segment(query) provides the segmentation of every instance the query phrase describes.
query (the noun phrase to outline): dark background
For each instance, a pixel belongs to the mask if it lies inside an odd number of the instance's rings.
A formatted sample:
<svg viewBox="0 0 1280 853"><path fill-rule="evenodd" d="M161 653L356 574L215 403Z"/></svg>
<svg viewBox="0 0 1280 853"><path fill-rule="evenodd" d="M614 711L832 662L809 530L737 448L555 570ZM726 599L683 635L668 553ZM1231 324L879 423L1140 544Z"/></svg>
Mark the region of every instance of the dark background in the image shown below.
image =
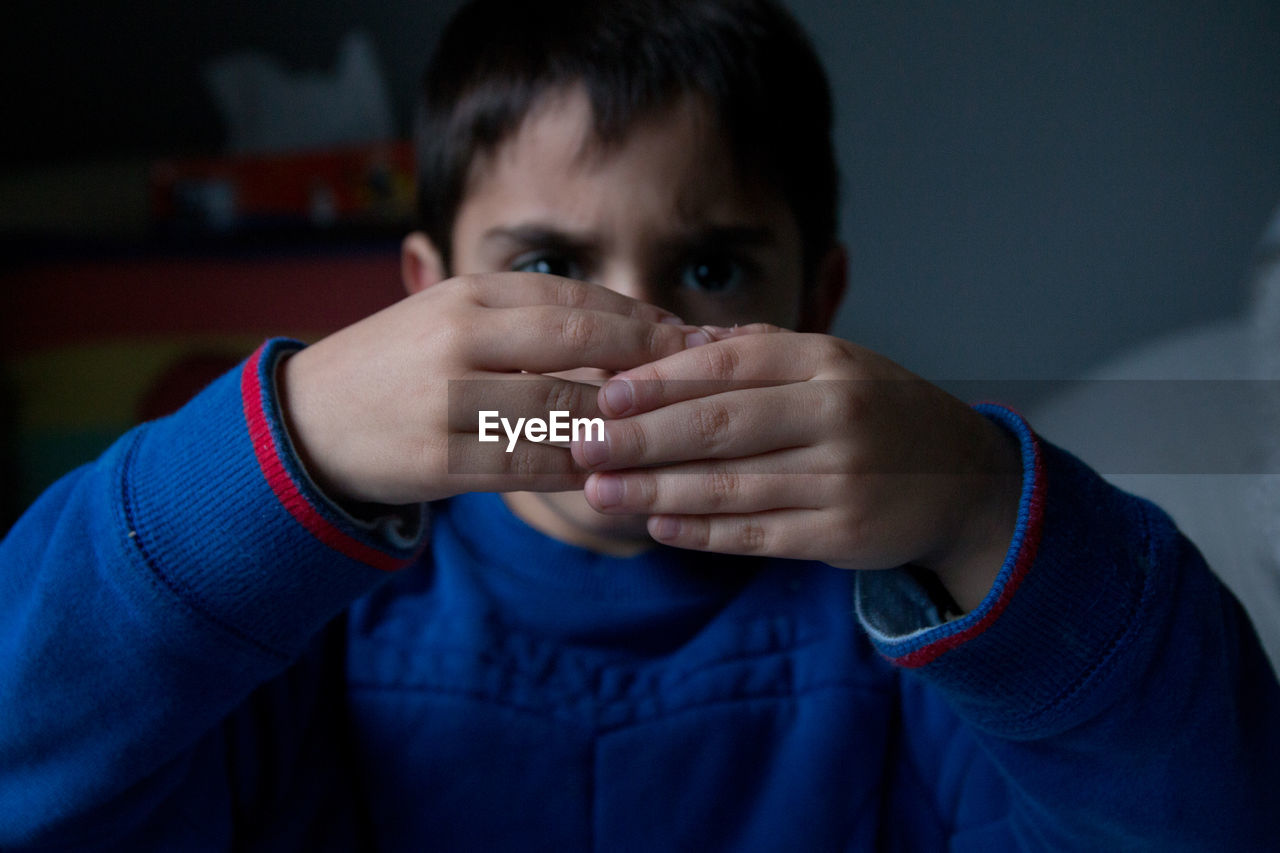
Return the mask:
<svg viewBox="0 0 1280 853"><path fill-rule="evenodd" d="M1243 310L1251 248L1280 198L1280 11L1276 2L1201 3L1179 0L1047 4L989 0L965 3L874 0L855 4L794 0L789 4L815 36L839 95L839 143L844 172L844 231L852 257L851 291L838 331L936 379L1072 377L1137 340ZM265 51L298 71L329 69L343 34L362 29L375 43L403 134L408 134L411 95L434 34L456 3L273 0L235 4L201 0L82 4L22 1L8 6L0 56L7 129L0 136L0 208L55 207L44 219L84 221L83 205L95 206L91 227L110 230L112 185L57 180L153 157L219 152L226 134L199 72L209 59L248 49Z"/></svg>

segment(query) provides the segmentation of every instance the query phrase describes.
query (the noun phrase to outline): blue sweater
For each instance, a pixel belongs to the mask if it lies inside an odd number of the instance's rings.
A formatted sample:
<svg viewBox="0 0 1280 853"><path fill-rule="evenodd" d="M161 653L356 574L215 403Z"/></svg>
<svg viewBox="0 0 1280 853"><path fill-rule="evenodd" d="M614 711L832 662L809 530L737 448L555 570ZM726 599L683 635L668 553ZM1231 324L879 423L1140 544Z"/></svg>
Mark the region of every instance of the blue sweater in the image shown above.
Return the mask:
<svg viewBox="0 0 1280 853"><path fill-rule="evenodd" d="M178 413L127 434L101 459L61 480L35 504L0 546L0 848L166 850L914 850L1277 850L1280 835L1280 691L1241 609L1159 510L1114 489L1003 410L988 410L1020 439L1026 476L1017 533L994 589L977 611L946 622L907 571L852 573L817 564L721 557L660 549L629 559L608 558L543 537L511 515L497 495L462 495L413 518L363 524L341 513L309 485L282 429L271 377L286 344L273 342Z"/></svg>

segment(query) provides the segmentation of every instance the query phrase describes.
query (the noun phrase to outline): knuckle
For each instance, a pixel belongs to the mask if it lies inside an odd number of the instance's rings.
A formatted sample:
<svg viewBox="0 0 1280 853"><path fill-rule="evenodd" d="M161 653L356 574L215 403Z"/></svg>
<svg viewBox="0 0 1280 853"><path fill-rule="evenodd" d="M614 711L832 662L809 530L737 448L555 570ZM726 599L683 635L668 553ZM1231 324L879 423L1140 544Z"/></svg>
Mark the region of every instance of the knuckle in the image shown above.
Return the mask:
<svg viewBox="0 0 1280 853"><path fill-rule="evenodd" d="M586 287L579 282L569 279L561 279L556 281L554 296L560 305L571 308L582 308L588 300L588 293Z"/></svg>
<svg viewBox="0 0 1280 853"><path fill-rule="evenodd" d="M455 293L475 305L483 304L484 295L483 290L484 279L471 276L455 277L443 283L451 288L450 293Z"/></svg>
<svg viewBox="0 0 1280 853"><path fill-rule="evenodd" d="M534 448L525 443L518 443L508 457L508 473L520 478L528 478L539 472L538 464Z"/></svg>
<svg viewBox="0 0 1280 853"><path fill-rule="evenodd" d="M880 380L863 377L855 378L817 380L812 384L819 396L813 407L822 422L835 427L850 426L864 422L875 416L876 403L879 395L884 389Z"/></svg>
<svg viewBox="0 0 1280 853"><path fill-rule="evenodd" d="M650 324L644 329L640 343L644 351L652 357L659 357L670 352L678 351L683 343L683 337L677 343L673 327L665 325Z"/></svg>
<svg viewBox="0 0 1280 853"><path fill-rule="evenodd" d="M858 419L862 406L856 390L858 382L851 380L852 389L844 387L844 383L835 383L831 389L832 393L820 394L816 404L817 413L821 422L837 427L851 424Z"/></svg>
<svg viewBox="0 0 1280 853"><path fill-rule="evenodd" d="M709 378L716 379L730 379L735 376L741 362L741 358L735 346L709 345L699 349L705 362L704 367Z"/></svg>
<svg viewBox="0 0 1280 853"><path fill-rule="evenodd" d="M856 364L857 360L844 342L839 339L825 335L816 335L813 345L817 348L816 354L820 363L830 368L853 368Z"/></svg>
<svg viewBox="0 0 1280 853"><path fill-rule="evenodd" d="M582 349L591 346L595 339L597 332L597 325L592 315L575 310L566 314L561 322L560 333L562 340L571 347L575 349Z"/></svg>
<svg viewBox="0 0 1280 853"><path fill-rule="evenodd" d="M694 409L690 426L693 440L700 449L707 450L715 448L725 440L730 426L730 414L724 405L717 403L707 403Z"/></svg>
<svg viewBox="0 0 1280 853"><path fill-rule="evenodd" d="M684 544L695 549L705 549L710 547L712 542L712 531L709 523L706 519L694 518L687 518L683 523L681 531Z"/></svg>
<svg viewBox="0 0 1280 853"><path fill-rule="evenodd" d="M842 480L847 490L856 490L862 488L860 478L867 474L866 463L855 442L832 442L823 447L819 458L823 472L834 475Z"/></svg>
<svg viewBox="0 0 1280 853"><path fill-rule="evenodd" d="M655 505L657 501L657 483L653 475L641 474L630 478L627 485L635 487L627 491L634 496L634 502L637 508L649 508Z"/></svg>
<svg viewBox="0 0 1280 853"><path fill-rule="evenodd" d="M547 412L567 411L573 414L581 410L581 399L580 386L570 382L558 381L553 381L548 388L545 397L545 408Z"/></svg>
<svg viewBox="0 0 1280 853"><path fill-rule="evenodd" d="M823 353L826 358L833 361L852 361L852 355L846 346L840 339L826 335L822 335L817 337L823 347Z"/></svg>
<svg viewBox="0 0 1280 853"><path fill-rule="evenodd" d="M705 481L706 497L711 511L717 510L726 505L737 493L741 483L737 474L723 469L715 469L710 472Z"/></svg>
<svg viewBox="0 0 1280 853"><path fill-rule="evenodd" d="M625 301L622 306L623 313L629 317L653 323L658 323L665 314L654 306L631 297L624 294L620 294Z"/></svg>
<svg viewBox="0 0 1280 853"><path fill-rule="evenodd" d="M767 536L763 525L755 519L744 519L738 526L737 535L738 543L743 552L754 553L762 551L767 543Z"/></svg>
<svg viewBox="0 0 1280 853"><path fill-rule="evenodd" d="M447 364L473 365L478 361L482 351L482 343L475 335L467 334L465 330L469 324L464 316L460 321L444 323L432 328L424 329L419 335L418 342L424 351L439 354Z"/></svg>

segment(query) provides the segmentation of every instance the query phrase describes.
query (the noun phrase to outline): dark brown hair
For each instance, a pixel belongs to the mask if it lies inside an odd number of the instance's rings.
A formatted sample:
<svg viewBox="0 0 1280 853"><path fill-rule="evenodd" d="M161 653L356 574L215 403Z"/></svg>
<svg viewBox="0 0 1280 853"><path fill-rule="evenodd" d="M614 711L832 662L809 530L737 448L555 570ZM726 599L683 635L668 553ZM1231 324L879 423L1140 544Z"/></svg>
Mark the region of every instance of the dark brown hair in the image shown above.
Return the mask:
<svg viewBox="0 0 1280 853"><path fill-rule="evenodd" d="M444 32L424 78L417 130L419 224L440 250L448 267L454 219L466 189L471 164L513 133L541 95L575 85L583 85L592 105L595 134L604 145L622 139L635 121L666 108L682 95L695 94L707 103L744 176L770 183L794 211L804 245L806 279L811 281L816 264L835 241L839 179L832 146L832 107L827 77L806 34L786 10L768 0L472 0L457 13Z"/></svg>

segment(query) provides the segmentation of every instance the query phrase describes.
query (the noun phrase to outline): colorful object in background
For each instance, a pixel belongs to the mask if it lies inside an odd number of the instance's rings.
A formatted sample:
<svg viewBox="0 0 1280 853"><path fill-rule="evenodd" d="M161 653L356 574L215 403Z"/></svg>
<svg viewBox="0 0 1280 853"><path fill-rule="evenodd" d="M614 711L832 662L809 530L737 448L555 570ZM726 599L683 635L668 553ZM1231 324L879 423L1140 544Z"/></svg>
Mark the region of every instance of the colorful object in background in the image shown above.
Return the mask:
<svg viewBox="0 0 1280 853"><path fill-rule="evenodd" d="M414 216L414 171L412 146L408 141L324 150L161 161L153 166L150 183L153 215L158 226L169 229L221 232L279 227L320 226L408 227Z"/></svg>
<svg viewBox="0 0 1280 853"><path fill-rule="evenodd" d="M10 273L0 285L0 470L0 530L60 474L95 457L130 426L176 409L203 386L249 354L263 338L280 334L311 340L387 306L400 296L398 245L388 242L368 246L267 252L215 253L185 256L115 255L29 263Z"/></svg>

